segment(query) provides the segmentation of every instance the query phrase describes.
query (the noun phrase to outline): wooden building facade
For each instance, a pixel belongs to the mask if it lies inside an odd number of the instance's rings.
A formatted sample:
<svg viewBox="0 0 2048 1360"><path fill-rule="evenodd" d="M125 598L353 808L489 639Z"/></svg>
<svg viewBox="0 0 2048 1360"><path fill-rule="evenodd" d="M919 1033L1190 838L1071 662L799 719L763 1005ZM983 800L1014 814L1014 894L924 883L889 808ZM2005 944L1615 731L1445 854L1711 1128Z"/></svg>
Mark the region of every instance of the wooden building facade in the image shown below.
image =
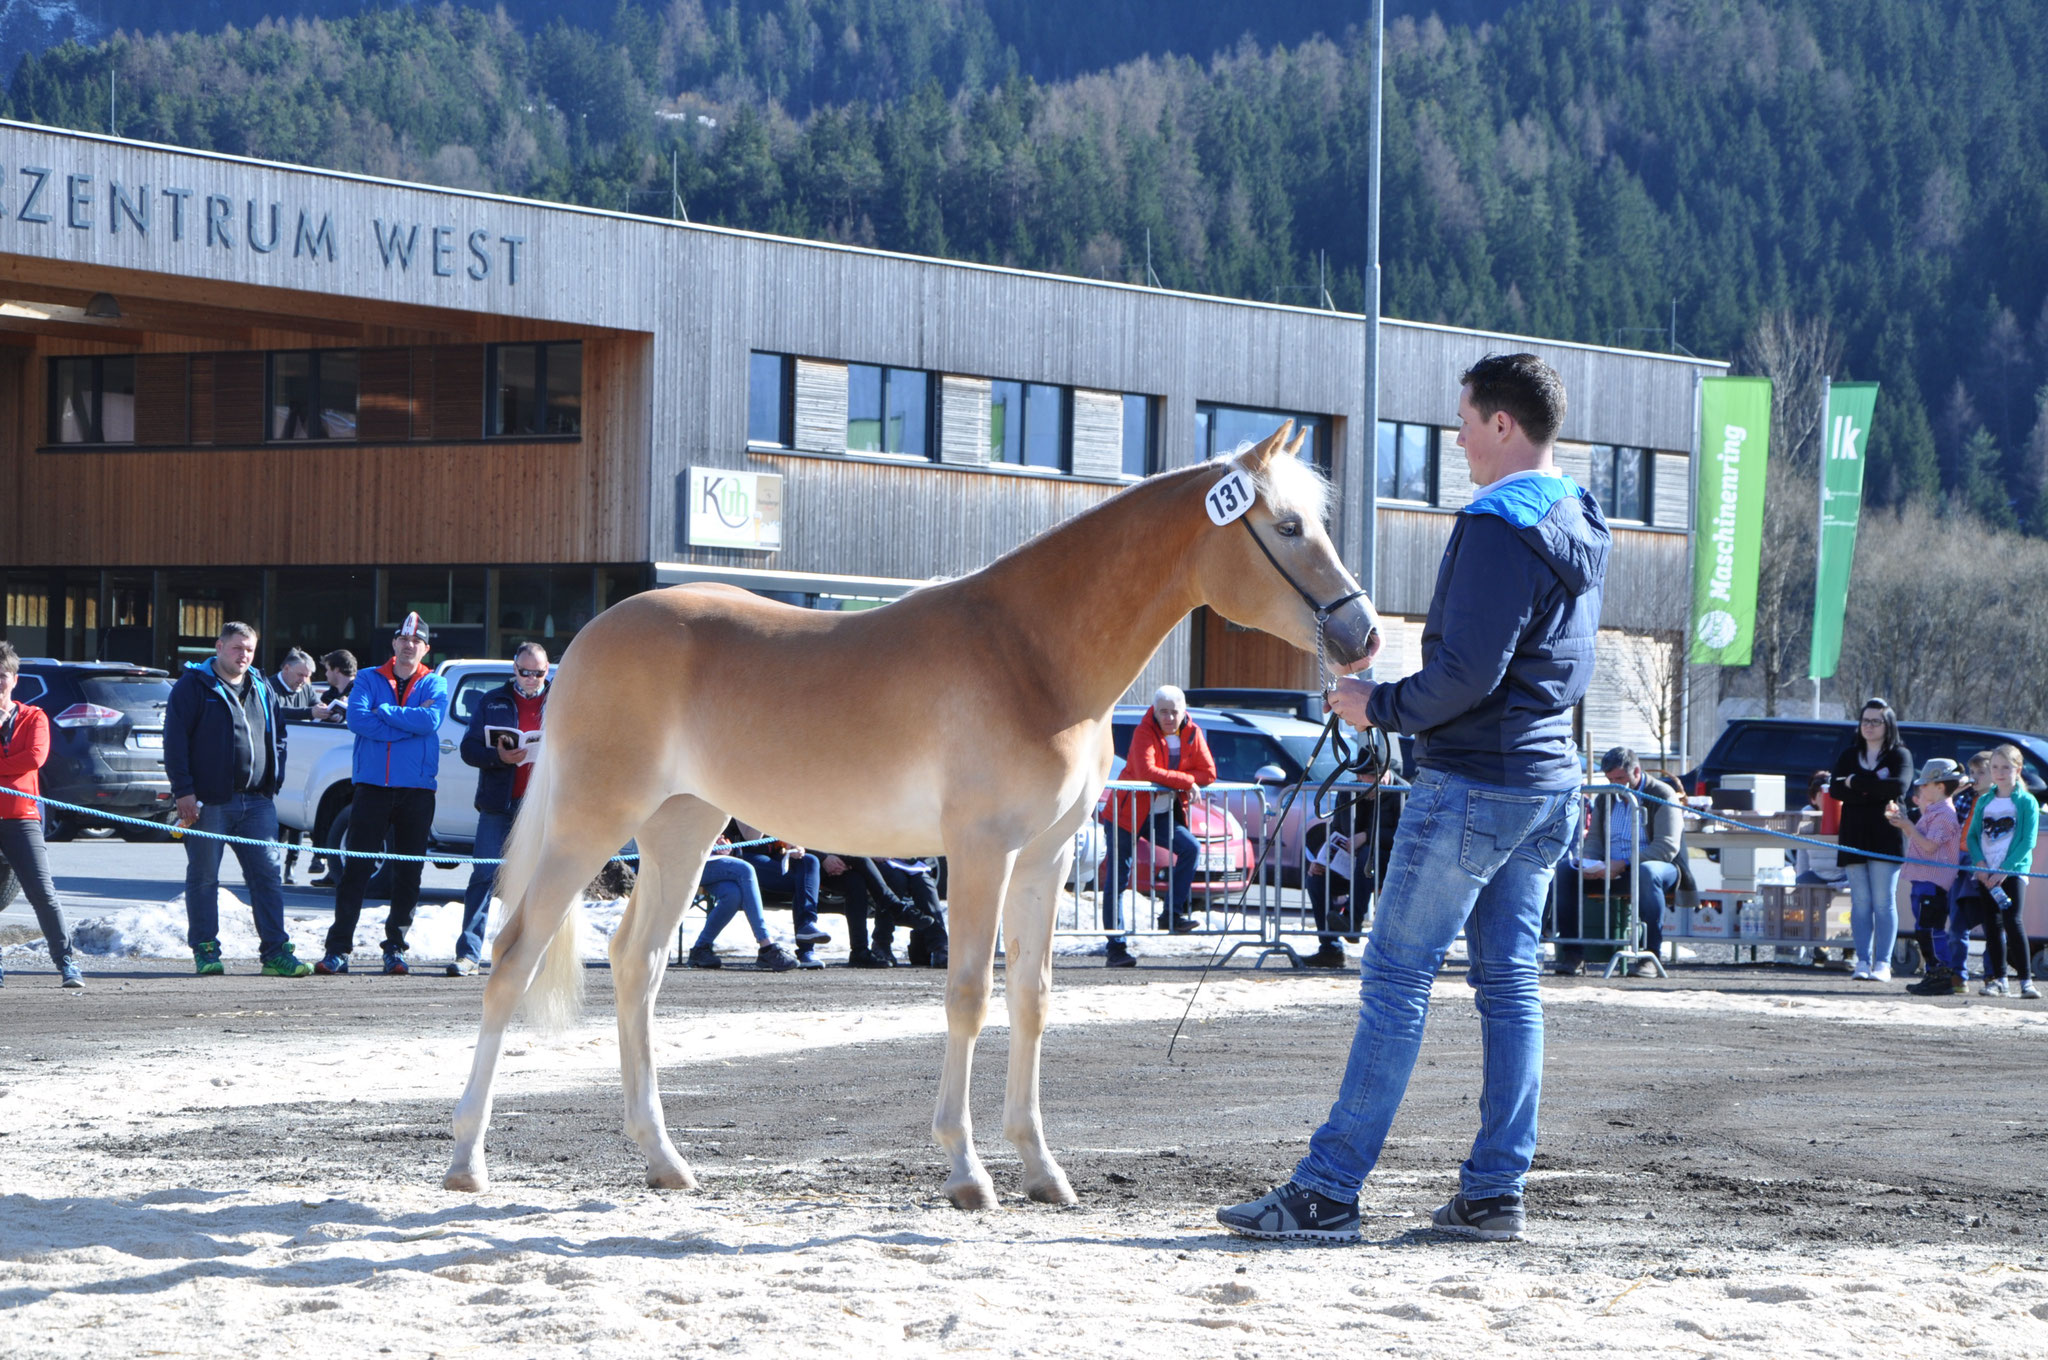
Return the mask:
<svg viewBox="0 0 2048 1360"><path fill-rule="evenodd" d="M382 660L389 624L414 607L438 625L437 650L499 654L528 636L563 647L587 618L624 593L678 580L726 579L818 608L865 608L931 578L970 571L1148 472L1209 456L1289 414L1306 419L1338 493L1333 530L1350 560L1362 566L1371 512L1378 599L1398 639L1419 620L1452 515L1471 491L1450 435L1459 371L1488 350L1532 348L1560 368L1572 398L1563 456L1616 507L1620 543L1606 617L1618 635L1654 639L1682 627L1695 379L1720 365L1394 321L1383 329L1379 431L1362 429L1363 329L1356 315L1234 301L748 234L0 123L0 541L8 637L25 653L170 662L206 649L221 616L262 626L265 665L288 645ZM1168 640L1141 683L1307 684L1313 663L1272 640L1197 616ZM691 496L732 472L776 507L775 533L741 545L693 524Z"/></svg>

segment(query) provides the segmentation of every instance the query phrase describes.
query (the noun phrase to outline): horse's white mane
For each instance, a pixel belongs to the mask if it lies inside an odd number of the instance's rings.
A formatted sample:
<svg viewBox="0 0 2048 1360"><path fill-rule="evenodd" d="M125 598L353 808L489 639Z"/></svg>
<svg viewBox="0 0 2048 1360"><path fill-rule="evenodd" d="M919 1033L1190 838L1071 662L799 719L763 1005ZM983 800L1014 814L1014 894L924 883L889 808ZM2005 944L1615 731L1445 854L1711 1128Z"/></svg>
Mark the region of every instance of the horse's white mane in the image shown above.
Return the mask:
<svg viewBox="0 0 2048 1360"><path fill-rule="evenodd" d="M1264 471L1253 475L1254 486L1265 498L1273 511L1292 510L1316 522L1327 521L1333 489L1327 479L1315 468L1298 457L1281 455L1269 461ZM1216 461L1236 458L1254 448L1253 441L1244 441L1230 453L1217 455Z"/></svg>

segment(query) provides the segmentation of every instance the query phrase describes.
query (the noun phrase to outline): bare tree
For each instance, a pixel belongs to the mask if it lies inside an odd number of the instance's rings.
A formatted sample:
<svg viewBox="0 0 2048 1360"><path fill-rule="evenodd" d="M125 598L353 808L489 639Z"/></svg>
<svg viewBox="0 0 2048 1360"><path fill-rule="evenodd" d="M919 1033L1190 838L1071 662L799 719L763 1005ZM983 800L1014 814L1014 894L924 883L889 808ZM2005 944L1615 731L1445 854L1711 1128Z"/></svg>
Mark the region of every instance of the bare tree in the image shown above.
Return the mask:
<svg viewBox="0 0 2048 1360"><path fill-rule="evenodd" d="M1825 382L1839 361L1842 343L1825 318L1799 318L1786 311L1769 311L1760 316L1745 343L1740 366L1748 372L1770 378L1773 384L1768 482L1760 557L1752 670L1760 687L1764 714L1776 715L1780 696L1805 674L1805 656L1809 645L1817 542L1818 468Z"/></svg>

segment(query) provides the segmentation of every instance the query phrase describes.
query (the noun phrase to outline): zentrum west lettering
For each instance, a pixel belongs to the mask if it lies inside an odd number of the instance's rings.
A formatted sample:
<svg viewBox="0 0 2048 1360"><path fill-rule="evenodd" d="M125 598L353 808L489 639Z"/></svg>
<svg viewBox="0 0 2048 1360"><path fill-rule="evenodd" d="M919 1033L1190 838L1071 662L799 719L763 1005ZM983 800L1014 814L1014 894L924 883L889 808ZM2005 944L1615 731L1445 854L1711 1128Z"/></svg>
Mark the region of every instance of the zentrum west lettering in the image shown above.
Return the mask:
<svg viewBox="0 0 2048 1360"><path fill-rule="evenodd" d="M1709 599L1724 603L1732 600L1742 455L1748 432L1742 427L1729 425L1724 427L1723 443L1717 459L1720 469L1720 494L1709 540L1714 554L1714 562L1708 585Z"/></svg>
<svg viewBox="0 0 2048 1360"><path fill-rule="evenodd" d="M0 166L0 220L26 225L161 240L227 254L287 255L310 266L340 263L353 235L337 226L332 212L262 198L98 179L90 173L61 173L47 166L19 166L13 178ZM373 220L367 224L384 269L410 273L417 262L423 275L480 282L500 276L509 287L519 284L527 238L478 226Z"/></svg>

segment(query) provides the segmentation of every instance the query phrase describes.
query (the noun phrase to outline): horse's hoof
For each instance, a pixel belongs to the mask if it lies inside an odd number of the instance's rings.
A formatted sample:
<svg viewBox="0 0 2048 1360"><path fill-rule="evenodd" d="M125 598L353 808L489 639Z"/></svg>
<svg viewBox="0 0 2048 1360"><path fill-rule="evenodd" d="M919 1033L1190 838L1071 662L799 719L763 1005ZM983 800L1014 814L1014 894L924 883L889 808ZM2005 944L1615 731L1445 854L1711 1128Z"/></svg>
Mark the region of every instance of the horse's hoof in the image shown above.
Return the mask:
<svg viewBox="0 0 2048 1360"><path fill-rule="evenodd" d="M1062 1172L1056 1172L1047 1179L1026 1186L1026 1194L1030 1200L1041 1203L1068 1206L1078 1204L1078 1198Z"/></svg>
<svg viewBox="0 0 2048 1360"><path fill-rule="evenodd" d="M966 1181L945 1186L941 1192L956 1208L966 1211L988 1211L1000 1206L992 1182L983 1179Z"/></svg>
<svg viewBox="0 0 2048 1360"><path fill-rule="evenodd" d="M646 1182L650 1188L671 1190L694 1191L698 1189L698 1182L690 1170L685 1166L678 1165L670 1168L649 1168Z"/></svg>
<svg viewBox="0 0 2048 1360"><path fill-rule="evenodd" d="M488 1188L488 1175L481 1169L473 1170L451 1169L443 1179L444 1190L469 1193L484 1193Z"/></svg>

